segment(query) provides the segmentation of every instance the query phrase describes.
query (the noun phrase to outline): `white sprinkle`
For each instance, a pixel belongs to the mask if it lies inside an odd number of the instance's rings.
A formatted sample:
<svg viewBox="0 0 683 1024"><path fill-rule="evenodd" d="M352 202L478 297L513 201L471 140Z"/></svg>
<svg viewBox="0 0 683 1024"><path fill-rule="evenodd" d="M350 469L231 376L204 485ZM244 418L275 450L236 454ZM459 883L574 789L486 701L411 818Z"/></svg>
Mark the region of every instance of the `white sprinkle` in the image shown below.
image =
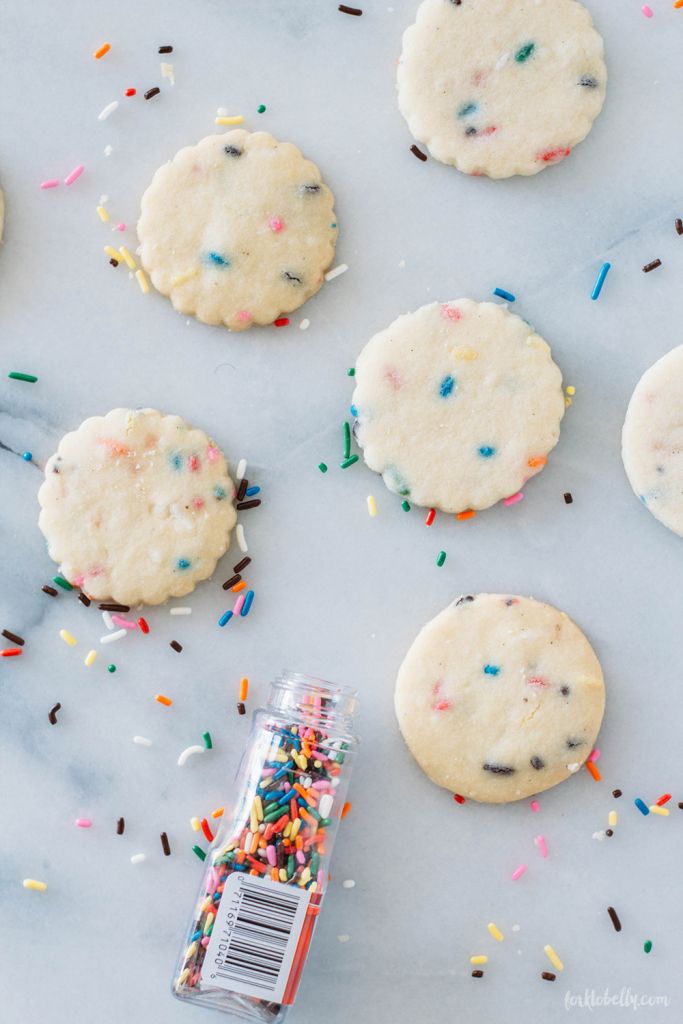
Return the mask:
<svg viewBox="0 0 683 1024"><path fill-rule="evenodd" d="M115 632L110 633L100 638L100 643L104 644L116 641L126 636L129 631L123 628Z"/></svg>
<svg viewBox="0 0 683 1024"><path fill-rule="evenodd" d="M102 110L98 116L98 121L104 121L117 109L119 105L119 101L112 101Z"/></svg>
<svg viewBox="0 0 683 1024"><path fill-rule="evenodd" d="M321 818L328 818L333 804L334 799L333 795L329 793L325 793L319 801L318 812Z"/></svg>
<svg viewBox="0 0 683 1024"><path fill-rule="evenodd" d="M513 924L512 929L513 932L518 932L521 930L521 926L518 924Z"/></svg>
<svg viewBox="0 0 683 1024"><path fill-rule="evenodd" d="M100 205L105 206L108 202L110 197L106 194L102 194L100 197Z"/></svg>
<svg viewBox="0 0 683 1024"><path fill-rule="evenodd" d="M349 941L350 937L348 934L340 934L342 935L338 935L338 941L341 943L345 943Z"/></svg>
<svg viewBox="0 0 683 1024"><path fill-rule="evenodd" d="M229 112L227 108L222 107L218 107L216 112L216 116L220 117L229 116Z"/></svg>
<svg viewBox="0 0 683 1024"><path fill-rule="evenodd" d="M136 865L145 861L147 856L143 853L139 853L134 855L130 857L131 864Z"/></svg>
<svg viewBox="0 0 683 1024"><path fill-rule="evenodd" d="M204 753L206 748L198 745L192 745L185 749L178 758L177 764L182 767L191 755L198 753Z"/></svg>
<svg viewBox="0 0 683 1024"><path fill-rule="evenodd" d="M344 273L349 269L347 264L339 264L338 266L329 271L325 275L325 280L329 282Z"/></svg>
<svg viewBox="0 0 683 1024"><path fill-rule="evenodd" d="M175 82L174 71L172 63L160 62L160 68L162 76L163 77L169 80L171 86L174 86Z"/></svg>
<svg viewBox="0 0 683 1024"><path fill-rule="evenodd" d="M580 770L581 764L577 762L578 763L572 763L567 765L567 770L571 773L575 773Z"/></svg>
<svg viewBox="0 0 683 1024"><path fill-rule="evenodd" d="M594 832L592 838L599 841L603 841L606 837L606 833L603 829L602 831Z"/></svg>
<svg viewBox="0 0 683 1024"><path fill-rule="evenodd" d="M508 61L510 57L510 51L502 55L498 60L495 65L495 70L500 70Z"/></svg>
<svg viewBox="0 0 683 1024"><path fill-rule="evenodd" d="M104 153L106 157L110 156L113 151L113 147L109 144L108 145L104 147Z"/></svg>
<svg viewBox="0 0 683 1024"><path fill-rule="evenodd" d="M350 889L355 887L355 880L351 879L348 879L343 882L343 887L346 889Z"/></svg>
<svg viewBox="0 0 683 1024"><path fill-rule="evenodd" d="M106 611L102 611L102 617L105 625L108 630L114 630L114 624L110 612L105 610Z"/></svg>
<svg viewBox="0 0 683 1024"><path fill-rule="evenodd" d="M404 259L400 260L398 266L400 269L404 269L406 265L406 261L407 260Z"/></svg>
<svg viewBox="0 0 683 1024"><path fill-rule="evenodd" d="M310 320L307 318L305 318L300 322L299 327L302 330L306 330L308 329L310 325Z"/></svg>
<svg viewBox="0 0 683 1024"><path fill-rule="evenodd" d="M153 745L151 740L146 737L137 735L133 737L133 741L135 744L147 747L151 747Z"/></svg>
<svg viewBox="0 0 683 1024"><path fill-rule="evenodd" d="M244 528L242 524L238 524L236 528L236 537L239 548L244 553L248 552L248 548L244 532Z"/></svg>
<svg viewBox="0 0 683 1024"><path fill-rule="evenodd" d="M178 606L170 609L170 614L178 616L189 615L192 613L192 608L188 606Z"/></svg>
<svg viewBox="0 0 683 1024"><path fill-rule="evenodd" d="M247 463L246 459L240 459L237 467L236 474L236 479L241 481L244 477L246 473Z"/></svg>

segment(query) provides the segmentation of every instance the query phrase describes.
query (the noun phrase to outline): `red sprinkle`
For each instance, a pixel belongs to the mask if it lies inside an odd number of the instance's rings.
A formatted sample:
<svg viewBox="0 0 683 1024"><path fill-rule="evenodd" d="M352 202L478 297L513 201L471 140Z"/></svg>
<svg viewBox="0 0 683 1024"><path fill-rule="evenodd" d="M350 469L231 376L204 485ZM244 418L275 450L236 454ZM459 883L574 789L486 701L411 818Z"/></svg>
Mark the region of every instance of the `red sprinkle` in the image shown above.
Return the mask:
<svg viewBox="0 0 683 1024"><path fill-rule="evenodd" d="M206 838L209 842L213 841L214 837L213 833L212 833L206 818L201 820L201 827L204 834Z"/></svg>
<svg viewBox="0 0 683 1024"><path fill-rule="evenodd" d="M571 149L562 147L559 147L540 152L537 156L537 159L545 163L554 163L559 162L571 154Z"/></svg>
<svg viewBox="0 0 683 1024"><path fill-rule="evenodd" d="M665 793L656 800L656 806L662 806L671 800L671 794Z"/></svg>
<svg viewBox="0 0 683 1024"><path fill-rule="evenodd" d="M461 805L465 803L465 798L459 794L455 793L453 797L456 802Z"/></svg>
<svg viewBox="0 0 683 1024"><path fill-rule="evenodd" d="M290 321L288 317L282 317L274 320L274 326L279 327L287 326Z"/></svg>
<svg viewBox="0 0 683 1024"><path fill-rule="evenodd" d="M144 634L148 634L150 631L149 626L146 620L141 616L137 621L138 626Z"/></svg>
<svg viewBox="0 0 683 1024"><path fill-rule="evenodd" d="M136 95L136 89L134 88L127 88L125 91L125 95L129 97L132 96Z"/></svg>
<svg viewBox="0 0 683 1024"><path fill-rule="evenodd" d="M436 511L434 508L430 508L425 519L425 525L430 527L434 521L436 515Z"/></svg>
<svg viewBox="0 0 683 1024"><path fill-rule="evenodd" d="M0 650L0 656L5 657L12 657L21 655L23 652L21 647L17 647L15 648L9 648Z"/></svg>

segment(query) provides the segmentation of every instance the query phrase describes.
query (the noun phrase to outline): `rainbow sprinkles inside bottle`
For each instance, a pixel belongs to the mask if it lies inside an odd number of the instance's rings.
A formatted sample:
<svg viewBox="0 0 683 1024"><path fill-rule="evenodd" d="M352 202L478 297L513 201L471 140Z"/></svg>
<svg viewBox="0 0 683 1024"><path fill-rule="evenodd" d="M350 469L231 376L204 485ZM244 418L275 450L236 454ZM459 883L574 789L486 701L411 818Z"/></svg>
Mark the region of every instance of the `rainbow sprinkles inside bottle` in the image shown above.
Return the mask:
<svg viewBox="0 0 683 1024"><path fill-rule="evenodd" d="M273 683L268 705L255 713L252 732L237 777L233 814L225 812L224 824L214 842L192 922L173 981L173 993L180 998L206 1005L255 1021L280 1022L294 1000L326 886L331 851L342 811L357 739L349 732L356 703L354 690L334 687L302 675L286 672Z"/></svg>

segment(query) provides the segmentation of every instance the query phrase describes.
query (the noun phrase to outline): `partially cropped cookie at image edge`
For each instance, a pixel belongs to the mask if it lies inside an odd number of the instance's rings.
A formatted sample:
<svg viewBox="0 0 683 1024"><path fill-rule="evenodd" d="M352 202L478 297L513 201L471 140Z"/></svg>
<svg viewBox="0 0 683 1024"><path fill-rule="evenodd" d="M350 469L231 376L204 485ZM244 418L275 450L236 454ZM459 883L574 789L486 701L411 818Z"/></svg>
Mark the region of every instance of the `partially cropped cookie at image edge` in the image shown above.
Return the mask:
<svg viewBox="0 0 683 1024"><path fill-rule="evenodd" d="M415 23L406 30L398 70L398 104L414 138L426 145L434 158L471 175L485 175L494 178L533 174L568 157L574 147L586 137L602 107L605 96L607 73L603 56L603 42L586 8L576 0L425 0L418 9Z"/></svg>
<svg viewBox="0 0 683 1024"><path fill-rule="evenodd" d="M445 303L434 303L402 316L370 339L356 361L352 413L356 417L355 434L367 466L382 475L387 488L419 505L453 513L482 509L519 493L528 479L541 471L558 440L565 407L560 370L553 361L549 344L526 322L500 305L460 299Z"/></svg>
<svg viewBox="0 0 683 1024"><path fill-rule="evenodd" d="M395 707L400 729L415 760L434 783L462 796L489 803L507 803L546 790L575 774L591 754L604 713L605 697L603 675L599 661L584 634L567 615L549 605L528 598L494 594L461 597L424 626L413 643L399 670L395 693Z"/></svg>
<svg viewBox="0 0 683 1024"><path fill-rule="evenodd" d="M292 312L320 289L334 256L337 233L333 194L322 180L320 172L293 144L280 142L267 133L239 129L209 137L178 152L173 159L158 169L143 197L138 228L140 258L156 289L170 298L178 312L195 315L202 322L241 331L255 324L270 324L282 314Z"/></svg>
<svg viewBox="0 0 683 1024"><path fill-rule="evenodd" d="M109 599L128 605L141 603L154 604L190 593L198 582L210 576L219 558L227 551L236 516L233 501L235 491L225 458L216 444L202 430L193 428L178 416L164 415L152 409L115 409L106 415L86 419L77 430L66 434L45 466L45 478L38 495L41 508L39 525L47 541L50 557L57 562L65 579L95 600Z"/></svg>

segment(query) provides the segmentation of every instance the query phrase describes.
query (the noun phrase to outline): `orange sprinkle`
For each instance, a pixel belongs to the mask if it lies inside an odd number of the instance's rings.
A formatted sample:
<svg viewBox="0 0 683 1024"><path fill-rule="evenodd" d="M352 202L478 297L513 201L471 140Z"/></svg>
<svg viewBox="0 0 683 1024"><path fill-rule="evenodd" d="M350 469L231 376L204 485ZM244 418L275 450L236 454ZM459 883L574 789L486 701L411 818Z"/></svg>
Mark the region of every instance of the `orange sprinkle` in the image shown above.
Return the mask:
<svg viewBox="0 0 683 1024"><path fill-rule="evenodd" d="M235 857L235 861L240 864L244 862L246 855L244 850L240 849L237 853Z"/></svg>
<svg viewBox="0 0 683 1024"><path fill-rule="evenodd" d="M317 823L316 819L304 808L299 806L298 812L301 817L311 825L317 829Z"/></svg>
<svg viewBox="0 0 683 1024"><path fill-rule="evenodd" d="M244 580L241 580L231 588L231 591L236 593L246 588L247 584Z"/></svg>
<svg viewBox="0 0 683 1024"><path fill-rule="evenodd" d="M239 697L239 701L243 702L247 700L248 693L249 681L247 677L243 677L240 681Z"/></svg>
<svg viewBox="0 0 683 1024"><path fill-rule="evenodd" d="M172 699L171 699L166 696L162 694L155 694L155 700L159 703L167 707L172 705L173 703Z"/></svg>
<svg viewBox="0 0 683 1024"><path fill-rule="evenodd" d="M351 810L352 805L350 802L346 802L343 806L340 817L343 820Z"/></svg>
<svg viewBox="0 0 683 1024"><path fill-rule="evenodd" d="M220 807L215 810L211 813L212 818L216 819L222 816L224 812L224 807Z"/></svg>
<svg viewBox="0 0 683 1024"><path fill-rule="evenodd" d="M456 519L460 521L466 520L472 518L476 516L476 511L471 509L461 512L456 514Z"/></svg>
<svg viewBox="0 0 683 1024"><path fill-rule="evenodd" d="M250 848L248 852L252 855L257 852L260 837L260 833L255 833L252 839Z"/></svg>
<svg viewBox="0 0 683 1024"><path fill-rule="evenodd" d="M683 0L675 0L673 7L676 9L683 7Z"/></svg>
<svg viewBox="0 0 683 1024"><path fill-rule="evenodd" d="M95 59L101 59L106 53L110 51L111 47L109 43L105 43L96 51L95 51L93 55Z"/></svg>
<svg viewBox="0 0 683 1024"><path fill-rule="evenodd" d="M311 790L307 790L299 783L294 783L292 788L295 790L306 800L309 805L315 806L316 800Z"/></svg>
<svg viewBox="0 0 683 1024"><path fill-rule="evenodd" d="M276 867L272 867L271 870L271 880L277 882L279 881L279 875L278 868Z"/></svg>
<svg viewBox="0 0 683 1024"><path fill-rule="evenodd" d="M537 457L533 457L528 460L528 466L532 468L537 468L543 466L547 464L547 457L543 456L539 456Z"/></svg>
<svg viewBox="0 0 683 1024"><path fill-rule="evenodd" d="M595 781L600 781L602 777L597 767L593 761L586 761L585 766L592 776Z"/></svg>

